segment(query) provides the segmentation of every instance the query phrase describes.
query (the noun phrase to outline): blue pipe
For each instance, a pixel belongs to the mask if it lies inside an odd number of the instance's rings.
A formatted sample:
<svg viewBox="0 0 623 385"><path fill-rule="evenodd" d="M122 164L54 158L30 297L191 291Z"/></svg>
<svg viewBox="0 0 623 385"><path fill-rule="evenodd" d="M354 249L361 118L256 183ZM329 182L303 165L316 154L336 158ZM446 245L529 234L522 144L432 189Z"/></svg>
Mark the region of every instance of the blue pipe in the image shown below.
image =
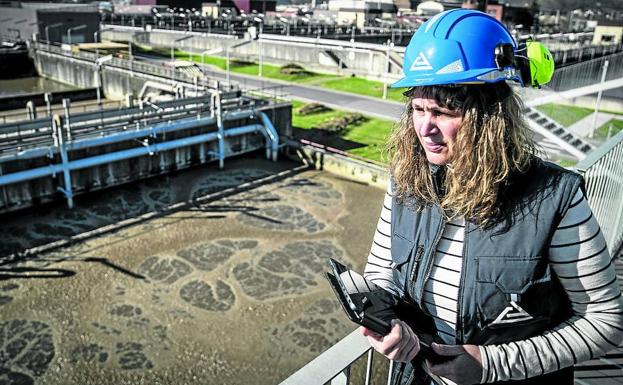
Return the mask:
<svg viewBox="0 0 623 385"><path fill-rule="evenodd" d="M219 133L215 132L154 144L147 147L139 147L72 161L65 164L57 164L13 173L0 176L0 186L8 185L57 174L66 170L74 171L99 165L146 155L152 152L158 152L165 151L211 141L216 140ZM244 134L261 131L264 127L258 124L254 124L225 130L225 137L238 136Z"/></svg>
<svg viewBox="0 0 623 385"><path fill-rule="evenodd" d="M279 145L279 137L277 132L269 117L264 112L260 112L259 115L262 121L267 134L270 139L271 148L272 154L272 160L275 161L277 160L277 157Z"/></svg>
<svg viewBox="0 0 623 385"><path fill-rule="evenodd" d="M195 128L204 125L214 124L217 118L211 117L198 119L194 118L191 119L179 120L175 123L163 123L147 128L123 132L103 137L83 139L73 141L67 144L67 150L69 151L110 144L158 134L173 132L180 130ZM27 149L15 155L0 157L0 162L4 162L12 160L33 158L53 154L58 152L58 148L51 146L46 148ZM228 121L248 118L254 114L247 111L245 112L237 112L224 114L223 121Z"/></svg>

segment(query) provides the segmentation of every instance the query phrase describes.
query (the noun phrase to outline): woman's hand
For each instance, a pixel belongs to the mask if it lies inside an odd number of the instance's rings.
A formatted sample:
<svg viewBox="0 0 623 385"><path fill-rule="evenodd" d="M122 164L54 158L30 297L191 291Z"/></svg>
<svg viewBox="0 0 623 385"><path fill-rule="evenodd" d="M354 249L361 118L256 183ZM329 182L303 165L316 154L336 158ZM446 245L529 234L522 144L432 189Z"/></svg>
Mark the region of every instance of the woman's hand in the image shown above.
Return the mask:
<svg viewBox="0 0 623 385"><path fill-rule="evenodd" d="M372 331L364 327L360 328L362 334L367 337L370 344L374 349L389 359L400 362L410 362L416 356L420 349L419 341L416 335L406 323L396 319L391 322L392 328L389 334L384 336L380 336Z"/></svg>
<svg viewBox="0 0 623 385"><path fill-rule="evenodd" d="M482 372L482 358L478 346L472 345L444 345L433 343L432 348L436 353L443 356L452 357L449 360L437 365L432 365L427 361L429 368L432 373L449 379L461 385L466 385L477 384L481 382Z"/></svg>

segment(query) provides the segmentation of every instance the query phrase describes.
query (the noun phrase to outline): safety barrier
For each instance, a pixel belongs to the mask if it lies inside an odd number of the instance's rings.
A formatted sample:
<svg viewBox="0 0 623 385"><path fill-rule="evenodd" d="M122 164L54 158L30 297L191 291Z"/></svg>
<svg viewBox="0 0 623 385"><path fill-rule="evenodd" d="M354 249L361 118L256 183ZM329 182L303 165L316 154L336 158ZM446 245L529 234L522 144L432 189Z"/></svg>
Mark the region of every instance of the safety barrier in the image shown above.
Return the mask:
<svg viewBox="0 0 623 385"><path fill-rule="evenodd" d="M623 166L623 130L606 143L592 152L575 166L575 170L582 174L586 182L587 198L594 214L600 225L605 238L608 244L608 248L612 256L621 248L623 241Z"/></svg>
<svg viewBox="0 0 623 385"><path fill-rule="evenodd" d="M623 77L623 52L617 53L586 61L565 67L560 68L555 70L553 77L546 87L547 89L551 89L559 92L599 83L602 77L605 60L609 62L606 75L604 81L618 79Z"/></svg>

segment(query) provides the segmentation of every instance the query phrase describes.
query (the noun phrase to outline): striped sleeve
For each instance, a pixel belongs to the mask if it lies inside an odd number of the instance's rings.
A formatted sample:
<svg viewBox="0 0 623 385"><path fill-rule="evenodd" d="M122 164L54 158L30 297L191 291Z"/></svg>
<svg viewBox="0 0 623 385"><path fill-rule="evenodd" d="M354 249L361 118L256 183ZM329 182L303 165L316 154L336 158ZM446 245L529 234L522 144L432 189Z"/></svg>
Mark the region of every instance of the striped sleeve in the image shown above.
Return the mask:
<svg viewBox="0 0 623 385"><path fill-rule="evenodd" d="M519 380L555 371L602 355L618 346L623 341L623 301L617 277L601 231L582 192L578 190L571 205L554 234L549 249L549 264L559 279L570 300L573 312L573 316L554 328L536 337L507 344L480 347L483 360L483 371L482 382Z"/></svg>
<svg viewBox="0 0 623 385"><path fill-rule="evenodd" d="M384 198L380 216L378 221L373 240L364 272L364 276L370 281L383 288L402 297L402 290L394 284L391 264L392 260L391 255L391 216L392 194L391 181L388 185Z"/></svg>

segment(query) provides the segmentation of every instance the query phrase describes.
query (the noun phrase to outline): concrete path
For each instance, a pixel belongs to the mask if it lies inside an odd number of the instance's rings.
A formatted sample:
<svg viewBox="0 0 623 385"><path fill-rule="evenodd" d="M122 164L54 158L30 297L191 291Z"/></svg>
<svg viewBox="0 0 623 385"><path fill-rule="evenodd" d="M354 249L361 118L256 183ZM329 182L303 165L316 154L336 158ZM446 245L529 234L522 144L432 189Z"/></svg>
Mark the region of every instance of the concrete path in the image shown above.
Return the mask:
<svg viewBox="0 0 623 385"><path fill-rule="evenodd" d="M566 128L575 134L582 137L588 137L593 129L593 122L596 113L591 113L591 114L573 124ZM606 123L610 120L617 117L621 118L622 116L608 113L601 112L597 113L597 118L595 128L596 129Z"/></svg>

